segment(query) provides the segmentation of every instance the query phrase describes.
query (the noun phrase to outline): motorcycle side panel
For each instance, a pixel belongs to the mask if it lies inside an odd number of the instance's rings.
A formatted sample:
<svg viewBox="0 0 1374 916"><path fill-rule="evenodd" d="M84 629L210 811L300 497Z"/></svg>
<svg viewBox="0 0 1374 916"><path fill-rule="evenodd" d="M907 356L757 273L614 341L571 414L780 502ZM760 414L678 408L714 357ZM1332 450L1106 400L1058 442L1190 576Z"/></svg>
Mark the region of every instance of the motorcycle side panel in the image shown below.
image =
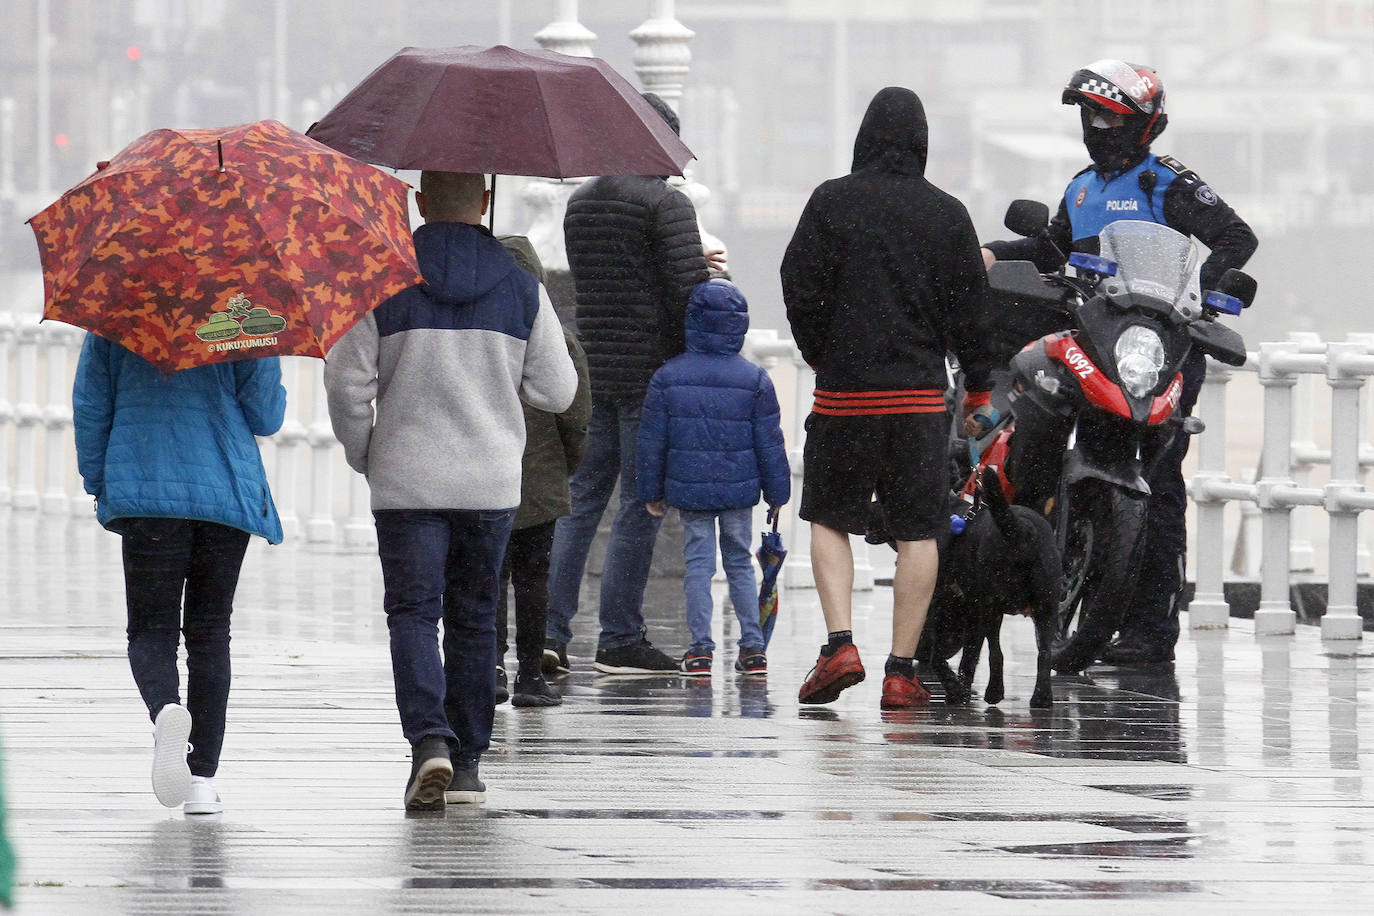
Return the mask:
<svg viewBox="0 0 1374 916"><path fill-rule="evenodd" d="M1064 365L1077 377L1080 388L1088 401L1098 408L1128 419L1132 417L1132 409L1119 385L1107 377L1079 345L1073 337L1065 335L1046 339L1046 351L1051 357Z"/></svg>

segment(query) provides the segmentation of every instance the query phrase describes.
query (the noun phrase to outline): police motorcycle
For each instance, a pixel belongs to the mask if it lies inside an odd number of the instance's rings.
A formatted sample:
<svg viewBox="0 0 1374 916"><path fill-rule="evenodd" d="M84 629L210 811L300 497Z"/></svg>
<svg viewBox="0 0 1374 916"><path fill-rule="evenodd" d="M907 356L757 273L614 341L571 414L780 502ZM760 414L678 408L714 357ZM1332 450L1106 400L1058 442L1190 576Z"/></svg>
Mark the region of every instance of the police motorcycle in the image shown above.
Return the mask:
<svg viewBox="0 0 1374 916"><path fill-rule="evenodd" d="M1003 335L1038 334L1009 360L1008 413L986 435L963 495L970 500L984 469L996 469L1008 498L1047 514L1055 530L1064 574L1051 666L1060 673L1079 673L1095 661L1117 629L1133 593L1142 554L1151 470L1174 434L1202 432L1203 422L1179 413L1183 363L1194 346L1225 364L1240 366L1247 360L1243 340L1235 331L1216 321L1219 314L1236 315L1254 299L1255 282L1241 271L1229 269L1213 291L1200 290L1198 253L1191 239L1154 222L1123 220L1106 225L1099 235L1099 254L1073 253L1061 271L1044 275L1029 261L997 261L989 270L990 306ZM1047 246L1048 207L1024 199L1009 206L1005 225L1021 236L1039 236Z"/></svg>

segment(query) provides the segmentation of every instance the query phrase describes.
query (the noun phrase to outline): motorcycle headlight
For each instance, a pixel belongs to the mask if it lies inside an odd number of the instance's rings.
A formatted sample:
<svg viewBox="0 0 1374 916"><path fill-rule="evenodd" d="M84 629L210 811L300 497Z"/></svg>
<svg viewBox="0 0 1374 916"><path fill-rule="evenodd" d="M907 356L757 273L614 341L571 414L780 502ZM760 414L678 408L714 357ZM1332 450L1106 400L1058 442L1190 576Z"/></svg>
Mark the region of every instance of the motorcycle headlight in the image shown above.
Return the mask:
<svg viewBox="0 0 1374 916"><path fill-rule="evenodd" d="M1165 361L1165 350L1160 336L1153 330L1147 327L1136 325L1128 328L1117 338L1114 351L1118 375L1124 388L1132 397L1142 398L1155 388Z"/></svg>

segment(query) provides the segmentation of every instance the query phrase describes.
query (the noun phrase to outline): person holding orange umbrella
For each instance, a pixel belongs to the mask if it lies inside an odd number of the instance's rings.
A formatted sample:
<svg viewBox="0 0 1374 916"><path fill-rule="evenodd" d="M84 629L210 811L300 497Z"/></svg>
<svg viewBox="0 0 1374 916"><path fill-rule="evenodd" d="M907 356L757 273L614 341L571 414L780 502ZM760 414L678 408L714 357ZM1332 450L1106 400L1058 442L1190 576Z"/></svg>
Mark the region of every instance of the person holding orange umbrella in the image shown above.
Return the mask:
<svg viewBox="0 0 1374 916"><path fill-rule="evenodd" d="M192 815L218 814L223 807L214 783L223 740L230 681L229 630L233 599L250 536L280 543L283 535L255 437L272 435L283 423L286 401L278 355L320 355L381 299L419 280L402 182L271 120L222 128L153 131L139 138L29 221L37 240L46 283L44 316L88 329L73 384L73 414L79 470L102 525L122 536L130 667L154 726L153 790L160 803ZM187 701L182 703L177 657L183 631L187 649Z"/></svg>
<svg viewBox="0 0 1374 916"><path fill-rule="evenodd" d="M250 534L280 544L283 534L255 437L275 434L284 420L286 399L278 358L252 359L198 367L164 376L151 363L120 345L92 334L84 342L76 373L73 397L78 466L87 492L95 496L98 521L121 536L128 618L128 657L139 692L154 722L153 791L168 808L183 804L186 815L219 814L223 807L213 782L223 741L230 681L229 630L233 599ZM177 663L179 636L184 628L187 658L187 703L181 704Z"/></svg>

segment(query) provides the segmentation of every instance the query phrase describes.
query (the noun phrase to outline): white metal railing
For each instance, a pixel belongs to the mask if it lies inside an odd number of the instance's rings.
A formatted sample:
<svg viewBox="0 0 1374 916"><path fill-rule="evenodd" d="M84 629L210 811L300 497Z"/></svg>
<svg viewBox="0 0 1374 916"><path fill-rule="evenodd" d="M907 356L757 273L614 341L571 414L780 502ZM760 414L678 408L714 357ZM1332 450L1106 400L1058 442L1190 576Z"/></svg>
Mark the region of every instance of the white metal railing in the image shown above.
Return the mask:
<svg viewBox="0 0 1374 916"><path fill-rule="evenodd" d="M1312 573L1318 552L1328 556L1328 604L1321 630L1326 638L1359 638L1362 625L1356 609L1356 587L1370 556L1359 536L1359 513L1374 506L1374 494L1363 489L1363 473L1374 464L1368 429L1370 376L1374 374L1374 335L1355 335L1343 342L1323 342L1308 334L1262 345L1241 370L1212 363L1196 411L1208 426L1192 450L1197 469L1189 484L1197 519L1192 526L1196 592L1189 612L1192 627L1225 627L1229 609L1222 592L1229 573L1226 557L1244 555L1262 583L1257 633L1293 633L1296 619L1288 594L1295 574ZM84 332L58 322L39 322L37 314L0 312L0 505L58 515L93 516L92 500L81 490L72 442L71 381ZM282 362L289 412L281 430L260 444L287 538L367 550L376 545L366 481L347 467L328 420L320 360L289 358ZM809 526L798 523L805 418L810 413L814 376L790 340L767 328L748 333L743 354L768 370L778 392L793 481L793 499L783 523L789 551L783 582L788 587L814 587L809 558ZM856 589L869 589L891 564L890 552L874 551L855 538ZM1264 398L1255 418L1233 404L1237 380L1257 381ZM1325 551L1315 550L1302 514L1321 511L1327 518ZM1258 456L1229 474L1226 466L1249 447L1244 439L1262 428L1264 438L1254 446ZM1330 426L1318 422L1317 393L1323 387L1330 396ZM1227 524L1226 505L1238 504L1240 517ZM1326 482L1316 485L1323 467L1328 469ZM1243 422L1228 430L1233 413Z"/></svg>
<svg viewBox="0 0 1374 916"><path fill-rule="evenodd" d="M1223 596L1223 510L1228 501L1258 506L1261 520L1260 604L1255 618L1257 634L1292 634L1297 619L1289 601L1293 566L1307 566L1306 557L1289 555L1294 545L1292 519L1295 507L1311 506L1323 508L1328 518L1328 602L1322 622L1323 638L1359 639L1363 625L1357 609L1360 548L1358 513L1374 507L1374 494L1364 490L1362 470L1374 464L1374 451L1361 434L1361 422L1368 413L1367 379L1374 374L1374 349L1370 335L1357 335L1346 341L1323 343L1310 337L1262 344L1243 369L1256 372L1263 391L1263 446L1256 480L1236 483L1226 475L1226 390L1238 373L1213 361L1199 398L1197 413L1209 426L1199 441L1198 470L1189 488L1196 507L1196 593L1189 610L1192 627L1225 627L1230 612ZM1309 436L1295 440L1295 416L1307 419L1306 400L1294 399L1301 379L1323 376L1330 391L1329 449L1319 449ZM1308 476L1314 465L1329 464L1329 478L1323 487L1311 486Z"/></svg>

